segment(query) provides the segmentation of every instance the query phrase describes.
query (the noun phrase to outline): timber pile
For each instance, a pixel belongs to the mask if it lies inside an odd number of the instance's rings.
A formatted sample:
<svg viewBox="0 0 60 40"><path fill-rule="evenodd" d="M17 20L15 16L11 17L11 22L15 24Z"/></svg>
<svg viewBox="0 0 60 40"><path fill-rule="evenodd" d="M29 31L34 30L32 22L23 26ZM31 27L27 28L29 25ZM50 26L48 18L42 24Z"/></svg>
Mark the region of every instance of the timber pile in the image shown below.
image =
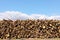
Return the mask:
<svg viewBox="0 0 60 40"><path fill-rule="evenodd" d="M2 39L6 38L4 39L9 38L17 39L24 38L60 38L60 20L18 20L14 21L10 20L4 20L0 21L0 38Z"/></svg>

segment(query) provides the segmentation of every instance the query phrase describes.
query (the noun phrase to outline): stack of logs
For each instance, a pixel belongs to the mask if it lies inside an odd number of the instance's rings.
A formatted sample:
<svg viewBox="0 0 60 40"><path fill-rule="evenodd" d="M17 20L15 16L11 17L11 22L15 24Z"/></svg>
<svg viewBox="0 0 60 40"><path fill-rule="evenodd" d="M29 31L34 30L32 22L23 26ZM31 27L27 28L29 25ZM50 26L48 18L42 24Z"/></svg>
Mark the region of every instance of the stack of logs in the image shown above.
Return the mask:
<svg viewBox="0 0 60 40"><path fill-rule="evenodd" d="M60 20L18 20L14 21L10 20L1 20L0 23L0 38L2 39L6 38L4 39L9 38L17 39L24 38L60 38Z"/></svg>

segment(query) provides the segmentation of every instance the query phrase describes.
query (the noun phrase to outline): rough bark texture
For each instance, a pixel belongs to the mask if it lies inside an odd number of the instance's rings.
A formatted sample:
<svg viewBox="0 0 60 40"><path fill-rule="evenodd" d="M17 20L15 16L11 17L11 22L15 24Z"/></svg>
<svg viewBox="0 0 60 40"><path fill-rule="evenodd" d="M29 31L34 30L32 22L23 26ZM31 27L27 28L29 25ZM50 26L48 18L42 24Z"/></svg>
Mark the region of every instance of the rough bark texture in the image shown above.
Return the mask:
<svg viewBox="0 0 60 40"><path fill-rule="evenodd" d="M26 38L60 38L60 20L18 20L14 21L10 20L4 20L0 21L0 38L2 39L11 38L15 39Z"/></svg>

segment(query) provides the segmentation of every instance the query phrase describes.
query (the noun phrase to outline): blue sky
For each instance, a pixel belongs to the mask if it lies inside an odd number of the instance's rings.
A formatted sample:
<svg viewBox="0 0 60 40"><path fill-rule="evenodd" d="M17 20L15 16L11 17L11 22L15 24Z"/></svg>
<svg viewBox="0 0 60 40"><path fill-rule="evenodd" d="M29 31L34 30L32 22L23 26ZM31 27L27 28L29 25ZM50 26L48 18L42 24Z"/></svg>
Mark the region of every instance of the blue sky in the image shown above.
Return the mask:
<svg viewBox="0 0 60 40"><path fill-rule="evenodd" d="M34 14L32 13L38 14L36 13L41 14L50 15L48 16L53 15L60 15L60 0L0 0L0 12L9 11L17 11L29 14Z"/></svg>

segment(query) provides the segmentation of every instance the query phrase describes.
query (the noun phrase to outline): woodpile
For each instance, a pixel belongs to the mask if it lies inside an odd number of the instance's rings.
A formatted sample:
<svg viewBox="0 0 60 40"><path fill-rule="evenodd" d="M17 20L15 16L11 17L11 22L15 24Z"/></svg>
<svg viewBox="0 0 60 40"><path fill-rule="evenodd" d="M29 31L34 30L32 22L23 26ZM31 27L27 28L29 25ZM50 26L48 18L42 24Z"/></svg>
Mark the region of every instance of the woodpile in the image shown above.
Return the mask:
<svg viewBox="0 0 60 40"><path fill-rule="evenodd" d="M10 20L4 20L0 21L0 38L2 39L11 38L15 39L26 38L60 38L60 20L18 20L14 21Z"/></svg>

